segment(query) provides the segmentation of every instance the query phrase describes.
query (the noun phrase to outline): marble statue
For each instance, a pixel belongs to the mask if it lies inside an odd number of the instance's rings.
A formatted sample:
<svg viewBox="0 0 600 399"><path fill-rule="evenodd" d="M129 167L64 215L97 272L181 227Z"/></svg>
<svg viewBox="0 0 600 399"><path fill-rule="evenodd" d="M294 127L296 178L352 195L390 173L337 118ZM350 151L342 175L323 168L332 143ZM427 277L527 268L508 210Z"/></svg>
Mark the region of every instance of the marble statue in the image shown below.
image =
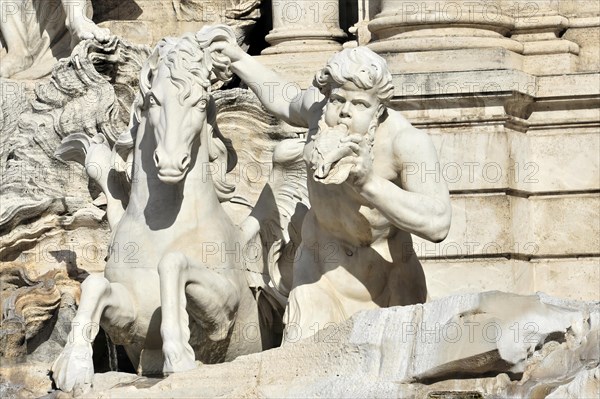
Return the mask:
<svg viewBox="0 0 600 399"><path fill-rule="evenodd" d="M69 396L55 390L79 392L93 385L86 397L421 397L600 398L600 223L596 223L600 201L600 136L598 132L600 54L598 2L576 0L529 2L443 0L432 2L369 0L364 2L225 0L85 0L86 11L70 14L84 25L66 17L84 0L0 0L0 68L15 68L0 77L0 333L0 397ZM224 30L166 40L155 50L162 37L177 37L218 22L233 27L239 46L254 56L243 55ZM452 195L452 226L442 242L450 215L444 181ZM362 44L386 60L394 88L380 58L362 48L335 53ZM232 72L244 80L225 81ZM204 125L181 128L191 120ZM89 20L92 1L96 26ZM273 75L257 61L286 77ZM248 355L279 343L283 346Z"/></svg>
<svg viewBox="0 0 600 399"><path fill-rule="evenodd" d="M424 272L412 248L411 233L437 243L443 240L449 231L451 216L449 193L444 179L421 179L420 174L411 174L409 166L417 165L433 170L438 161L436 151L428 135L412 126L402 115L388 106L393 93L391 76L383 59L366 47L346 49L334 55L323 69L316 74L313 85L294 98L286 98L290 84L234 45L218 41L213 46L214 51L220 51L230 59L232 69L256 94L267 109L287 123L309 129L303 156L309 170L307 182L311 207L302 225L302 242L293 267L293 284L285 314L286 336L289 340L309 336L331 323L341 322L360 310L425 302L427 293Z"/></svg>
<svg viewBox="0 0 600 399"><path fill-rule="evenodd" d="M297 203L305 197L297 176L266 187L249 217L239 226L233 223L221 204L231 198L234 187L220 174L207 173L212 165L231 171L237 160L232 144L218 130L214 100L210 94L211 82L225 81L232 76L223 54L209 50L215 41L235 43L234 30L222 25L205 28L196 34L186 34L181 39L163 38L141 70L139 95L134 104L130 129L120 136L112 151L102 133L89 140L78 136L66 138L61 145L85 148L85 166L107 197L107 215L112 231L109 255L103 276L92 275L83 282L80 305L74 319L70 341L52 367L53 377L60 390L80 392L88 387L93 376L91 341L100 325L116 344L124 345L130 359L141 373L169 373L196 368L196 362L209 363L230 360L242 354L252 353L277 345L276 317L281 319L289 273L280 269L287 260L269 254L295 250L299 243L283 238L292 221ZM283 142L274 152L274 170L301 165L302 141L292 139ZM250 329L259 339L240 338L241 333ZM279 239L266 239L267 230L272 234L279 228ZM291 196L299 201L286 201Z"/></svg>
<svg viewBox="0 0 600 399"><path fill-rule="evenodd" d="M2 15L0 19L0 30L3 40L3 45L7 51L0 61L0 77L6 78L13 77L24 79L35 79L49 73L54 60L69 55L71 49L81 40L94 38L101 42L107 42L111 34L108 29L100 28L91 20L92 14L91 0L0 0Z"/></svg>

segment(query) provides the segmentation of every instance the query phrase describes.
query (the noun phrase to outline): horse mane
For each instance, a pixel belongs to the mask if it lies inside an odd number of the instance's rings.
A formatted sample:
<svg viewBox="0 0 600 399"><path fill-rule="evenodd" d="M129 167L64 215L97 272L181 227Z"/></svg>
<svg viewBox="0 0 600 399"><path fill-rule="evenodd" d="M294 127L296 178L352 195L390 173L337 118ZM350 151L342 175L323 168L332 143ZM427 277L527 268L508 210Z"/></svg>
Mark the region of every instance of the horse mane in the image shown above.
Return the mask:
<svg viewBox="0 0 600 399"><path fill-rule="evenodd" d="M229 67L227 58L219 53L210 51L209 46L218 41L226 41L235 42L236 38L232 29L223 25L211 27L205 27L196 34L188 33L179 38L168 37L161 40L147 61L142 68L140 80L140 91L133 105L133 114L129 129L120 136L115 146L116 151L121 159L126 160L129 152L133 149L135 137L145 96L151 88L152 80L161 62L170 70L171 80L178 90L178 100L182 104L186 102L194 103L203 98L208 101L207 111L208 143L209 159L217 172L225 169L226 173L215 173L212 177L220 202L229 201L233 196L235 185L228 183L225 178L227 173L234 169L237 163L237 156L230 139L224 137L218 127L216 120L216 106L214 100L210 94L212 83L218 81L228 82L233 75Z"/></svg>

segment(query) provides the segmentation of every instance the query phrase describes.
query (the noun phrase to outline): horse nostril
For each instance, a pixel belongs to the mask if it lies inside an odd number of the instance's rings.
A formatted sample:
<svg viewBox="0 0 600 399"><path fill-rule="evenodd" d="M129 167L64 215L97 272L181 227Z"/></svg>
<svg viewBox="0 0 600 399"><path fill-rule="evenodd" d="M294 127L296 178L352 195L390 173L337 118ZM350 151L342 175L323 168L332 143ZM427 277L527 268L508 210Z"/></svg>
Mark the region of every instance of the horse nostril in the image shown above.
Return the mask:
<svg viewBox="0 0 600 399"><path fill-rule="evenodd" d="M186 169L189 164L190 161L189 154L185 154L181 162L181 168L182 170Z"/></svg>
<svg viewBox="0 0 600 399"><path fill-rule="evenodd" d="M159 164L159 157L157 151L155 151L154 154L154 160L157 167Z"/></svg>

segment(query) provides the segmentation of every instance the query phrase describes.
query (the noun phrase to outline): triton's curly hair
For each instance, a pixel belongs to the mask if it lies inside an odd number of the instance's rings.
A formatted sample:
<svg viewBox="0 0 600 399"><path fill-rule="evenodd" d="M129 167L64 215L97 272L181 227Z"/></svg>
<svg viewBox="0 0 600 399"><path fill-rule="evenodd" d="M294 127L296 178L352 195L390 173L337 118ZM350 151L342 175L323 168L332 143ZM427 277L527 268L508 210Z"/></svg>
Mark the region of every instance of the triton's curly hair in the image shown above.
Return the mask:
<svg viewBox="0 0 600 399"><path fill-rule="evenodd" d="M367 47L360 46L355 48L345 49L331 57L324 68L318 72L315 76L313 84L327 97L330 93L332 83L343 84L347 82L351 82L360 88L365 90L376 89L378 97L382 104L388 105L393 93L392 77L389 71L385 60Z"/></svg>

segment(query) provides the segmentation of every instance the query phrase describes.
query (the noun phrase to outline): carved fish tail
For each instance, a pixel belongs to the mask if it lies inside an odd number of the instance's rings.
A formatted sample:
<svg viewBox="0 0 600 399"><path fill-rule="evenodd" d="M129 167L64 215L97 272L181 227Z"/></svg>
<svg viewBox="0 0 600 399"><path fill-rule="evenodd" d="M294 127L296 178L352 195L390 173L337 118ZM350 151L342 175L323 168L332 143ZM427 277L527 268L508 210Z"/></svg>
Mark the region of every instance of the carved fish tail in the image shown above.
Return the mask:
<svg viewBox="0 0 600 399"><path fill-rule="evenodd" d="M263 249L263 257L262 270L254 270L254 275L261 273L266 279L260 287L267 294L273 297L284 307L291 287L292 268L295 251L301 240L300 230L304 216L309 207L308 192L306 185L306 167L302 157L305 140L300 138L285 140L279 143L273 152L273 167L269 181L261 193L256 205L248 219L254 223L258 222L260 237Z"/></svg>

